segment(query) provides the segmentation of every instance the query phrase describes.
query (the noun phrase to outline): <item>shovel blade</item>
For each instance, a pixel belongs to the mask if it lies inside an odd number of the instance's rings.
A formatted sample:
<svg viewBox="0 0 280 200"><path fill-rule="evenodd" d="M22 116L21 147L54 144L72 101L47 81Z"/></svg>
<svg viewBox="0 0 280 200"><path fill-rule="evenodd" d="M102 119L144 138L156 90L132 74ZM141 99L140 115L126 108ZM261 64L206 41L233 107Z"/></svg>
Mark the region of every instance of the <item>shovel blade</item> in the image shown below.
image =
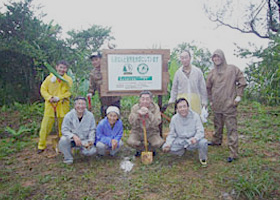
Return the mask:
<svg viewBox="0 0 280 200"><path fill-rule="evenodd" d="M59 152L58 146L59 138L58 136L54 138L52 138L52 144L54 151L55 149L56 154L60 153Z"/></svg>
<svg viewBox="0 0 280 200"><path fill-rule="evenodd" d="M142 152L141 155L141 159L142 163L148 165L146 164L151 164L153 161L153 152Z"/></svg>

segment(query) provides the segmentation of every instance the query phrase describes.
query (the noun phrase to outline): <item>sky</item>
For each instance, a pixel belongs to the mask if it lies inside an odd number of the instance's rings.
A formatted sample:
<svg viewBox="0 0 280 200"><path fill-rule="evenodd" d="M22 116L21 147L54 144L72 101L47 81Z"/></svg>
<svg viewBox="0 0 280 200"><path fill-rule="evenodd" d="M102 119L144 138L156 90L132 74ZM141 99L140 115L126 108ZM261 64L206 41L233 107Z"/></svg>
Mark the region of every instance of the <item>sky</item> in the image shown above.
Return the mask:
<svg viewBox="0 0 280 200"><path fill-rule="evenodd" d="M217 25L209 20L203 8L204 4L212 1L200 0L110 0L72 0L33 0L33 5L42 5L40 12L47 14L43 19L44 22L48 23L52 20L62 27L64 35L68 30L81 30L86 29L94 25L100 25L104 27L111 27L112 35L116 38L112 43L116 44L116 49L146 49L159 48L172 50L179 44L185 42L189 43L194 42L199 48L207 48L211 53L218 48L223 50L228 63L237 65L240 69L244 69L249 61L237 57L233 54L237 48L234 43L242 47L248 47L248 42L255 44L257 46L265 45L267 42L251 34L244 34L226 27L217 27ZM215 0L216 3L221 0Z"/></svg>

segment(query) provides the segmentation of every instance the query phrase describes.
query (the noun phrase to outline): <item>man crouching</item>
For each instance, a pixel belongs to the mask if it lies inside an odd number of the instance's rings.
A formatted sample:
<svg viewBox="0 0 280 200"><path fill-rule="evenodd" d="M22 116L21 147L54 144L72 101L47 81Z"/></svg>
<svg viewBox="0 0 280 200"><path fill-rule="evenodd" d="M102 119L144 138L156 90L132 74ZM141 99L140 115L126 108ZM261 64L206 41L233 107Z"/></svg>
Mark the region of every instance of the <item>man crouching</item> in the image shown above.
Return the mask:
<svg viewBox="0 0 280 200"><path fill-rule="evenodd" d="M156 148L160 148L164 142L160 135L159 125L161 122L161 116L159 106L153 102L153 94L149 91L142 91L139 96L139 103L135 104L132 108L129 117L129 121L132 127L131 133L127 141L128 145L136 149L136 153L135 156L139 157L144 149L144 131L143 126L145 126L147 133L147 139L152 151L154 156L156 152Z"/></svg>
<svg viewBox="0 0 280 200"><path fill-rule="evenodd" d="M78 148L83 155L90 156L96 153L96 149L94 146L96 123L93 114L86 109L86 99L83 97L77 97L74 101L75 105L75 109L73 109L65 115L62 125L62 136L59 142L59 147L60 151L64 154L64 163L69 164L73 164L73 156L71 152L71 147Z"/></svg>
<svg viewBox="0 0 280 200"><path fill-rule="evenodd" d="M207 159L208 145L207 141L204 137L204 129L200 118L198 114L189 109L189 105L187 100L183 98L179 98L176 102L175 108L177 113L172 117L170 125L170 132L166 139L166 141L162 148L164 152L169 152L176 155L182 156L185 152L185 150L191 150L198 149L200 162L203 166L207 166Z"/></svg>

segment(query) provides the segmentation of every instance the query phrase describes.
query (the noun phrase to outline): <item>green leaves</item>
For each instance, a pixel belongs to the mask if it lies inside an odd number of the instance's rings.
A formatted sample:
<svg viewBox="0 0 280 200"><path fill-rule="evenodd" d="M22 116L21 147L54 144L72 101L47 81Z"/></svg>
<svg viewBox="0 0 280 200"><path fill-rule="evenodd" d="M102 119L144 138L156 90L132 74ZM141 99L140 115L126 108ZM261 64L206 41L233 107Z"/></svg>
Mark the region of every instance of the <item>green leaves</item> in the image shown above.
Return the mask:
<svg viewBox="0 0 280 200"><path fill-rule="evenodd" d="M62 76L58 74L56 70L49 64L46 62L44 64L48 70L56 76L56 77L65 82L68 84L69 84L67 80L65 80Z"/></svg>

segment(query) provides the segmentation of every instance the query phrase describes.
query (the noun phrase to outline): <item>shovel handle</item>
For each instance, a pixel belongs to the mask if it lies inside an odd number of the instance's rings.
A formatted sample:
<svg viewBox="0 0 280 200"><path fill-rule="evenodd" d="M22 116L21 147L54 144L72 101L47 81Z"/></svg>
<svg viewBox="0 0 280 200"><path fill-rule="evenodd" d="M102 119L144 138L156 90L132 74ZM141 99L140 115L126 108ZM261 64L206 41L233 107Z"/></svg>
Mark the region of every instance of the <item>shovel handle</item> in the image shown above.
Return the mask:
<svg viewBox="0 0 280 200"><path fill-rule="evenodd" d="M88 102L88 109L90 112L92 107L91 102L91 97L89 96L87 96Z"/></svg>
<svg viewBox="0 0 280 200"><path fill-rule="evenodd" d="M145 121L145 119L142 119L143 128L144 136L144 141L145 151L148 152L148 148L147 135Z"/></svg>

